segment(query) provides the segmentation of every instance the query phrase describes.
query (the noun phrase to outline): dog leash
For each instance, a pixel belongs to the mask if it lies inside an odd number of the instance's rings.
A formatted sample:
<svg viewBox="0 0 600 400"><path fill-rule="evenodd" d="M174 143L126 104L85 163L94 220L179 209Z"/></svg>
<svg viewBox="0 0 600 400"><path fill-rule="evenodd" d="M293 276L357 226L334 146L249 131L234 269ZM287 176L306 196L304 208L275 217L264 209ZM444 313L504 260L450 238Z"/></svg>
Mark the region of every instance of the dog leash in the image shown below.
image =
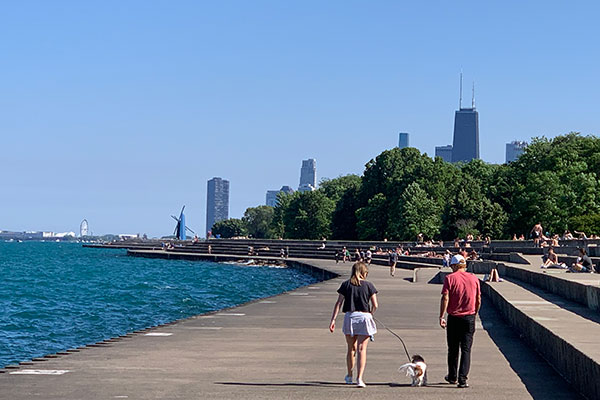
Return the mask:
<svg viewBox="0 0 600 400"><path fill-rule="evenodd" d="M390 332L390 333L400 340L403 346L405 352L410 363L412 360L410 356L406 346L402 338L390 329L384 324L376 318L374 316L373 318L374 320L382 326L383 326L383 328Z"/></svg>

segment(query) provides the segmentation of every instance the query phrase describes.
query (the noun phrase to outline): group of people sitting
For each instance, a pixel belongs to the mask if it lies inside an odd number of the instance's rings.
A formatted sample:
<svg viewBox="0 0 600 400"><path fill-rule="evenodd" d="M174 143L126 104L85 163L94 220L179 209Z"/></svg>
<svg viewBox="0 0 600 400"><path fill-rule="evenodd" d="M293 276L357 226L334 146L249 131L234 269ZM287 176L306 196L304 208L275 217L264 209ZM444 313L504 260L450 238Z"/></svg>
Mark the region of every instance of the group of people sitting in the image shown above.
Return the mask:
<svg viewBox="0 0 600 400"><path fill-rule="evenodd" d="M552 235L548 232L544 232L542 225L539 222L534 225L529 234L534 243L535 247L560 247L560 241L577 240L599 239L600 237L594 234L588 236L585 232L574 230L572 234L570 230L565 230L562 235L556 234ZM525 240L525 236L522 234L517 237L517 234L513 234L512 240Z"/></svg>
<svg viewBox="0 0 600 400"><path fill-rule="evenodd" d="M550 247L547 254L542 257L543 262L541 266L542 269L553 268L564 269L568 272L580 273L581 272L597 272L592 261L584 248L579 248L578 251L579 254L575 262L570 266L563 262L559 262L559 258L553 247Z"/></svg>

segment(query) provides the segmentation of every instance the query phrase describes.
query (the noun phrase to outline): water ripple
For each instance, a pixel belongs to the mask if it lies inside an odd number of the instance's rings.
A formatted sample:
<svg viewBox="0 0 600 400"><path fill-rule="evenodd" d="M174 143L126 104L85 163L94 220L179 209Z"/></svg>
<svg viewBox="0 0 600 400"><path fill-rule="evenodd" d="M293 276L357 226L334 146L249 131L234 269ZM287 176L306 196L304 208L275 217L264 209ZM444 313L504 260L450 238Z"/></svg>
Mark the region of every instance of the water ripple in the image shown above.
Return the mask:
<svg viewBox="0 0 600 400"><path fill-rule="evenodd" d="M0 275L4 278L0 287L0 367L13 363L102 340L149 326L231 306L275 294L315 282L314 278L291 268L275 268L212 263L138 258L128 257L123 250L104 250L83 248L76 244L24 242L20 243L0 243Z"/></svg>

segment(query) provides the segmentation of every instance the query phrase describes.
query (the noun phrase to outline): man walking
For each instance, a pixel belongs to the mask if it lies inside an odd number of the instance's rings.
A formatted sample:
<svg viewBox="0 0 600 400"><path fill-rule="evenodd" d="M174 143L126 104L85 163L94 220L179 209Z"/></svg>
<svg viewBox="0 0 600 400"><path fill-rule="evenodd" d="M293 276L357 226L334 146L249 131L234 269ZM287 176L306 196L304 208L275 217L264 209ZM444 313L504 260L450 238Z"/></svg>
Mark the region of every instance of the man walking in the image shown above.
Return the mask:
<svg viewBox="0 0 600 400"><path fill-rule="evenodd" d="M454 272L446 276L444 281L440 306L440 326L447 331L448 359L448 374L444 379L451 384L457 383L459 388L469 388L467 382L470 365L470 354L475 328L475 317L481 305L481 298L479 280L472 274L466 272L467 265L464 257L460 255L454 255L449 264ZM448 313L447 322L443 316ZM459 365L459 349L460 351L460 368Z"/></svg>

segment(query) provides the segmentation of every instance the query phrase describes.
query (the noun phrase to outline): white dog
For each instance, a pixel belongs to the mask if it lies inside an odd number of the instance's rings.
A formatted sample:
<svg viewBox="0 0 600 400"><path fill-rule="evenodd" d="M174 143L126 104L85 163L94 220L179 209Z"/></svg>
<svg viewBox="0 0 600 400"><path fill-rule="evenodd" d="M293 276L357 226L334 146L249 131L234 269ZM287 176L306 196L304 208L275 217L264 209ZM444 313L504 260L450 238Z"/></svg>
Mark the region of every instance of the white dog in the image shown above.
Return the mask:
<svg viewBox="0 0 600 400"><path fill-rule="evenodd" d="M399 369L400 373L406 372L406 376L410 376L412 379L412 386L427 386L427 367L425 363L423 358L419 355L414 355L412 358L412 362L402 365Z"/></svg>

